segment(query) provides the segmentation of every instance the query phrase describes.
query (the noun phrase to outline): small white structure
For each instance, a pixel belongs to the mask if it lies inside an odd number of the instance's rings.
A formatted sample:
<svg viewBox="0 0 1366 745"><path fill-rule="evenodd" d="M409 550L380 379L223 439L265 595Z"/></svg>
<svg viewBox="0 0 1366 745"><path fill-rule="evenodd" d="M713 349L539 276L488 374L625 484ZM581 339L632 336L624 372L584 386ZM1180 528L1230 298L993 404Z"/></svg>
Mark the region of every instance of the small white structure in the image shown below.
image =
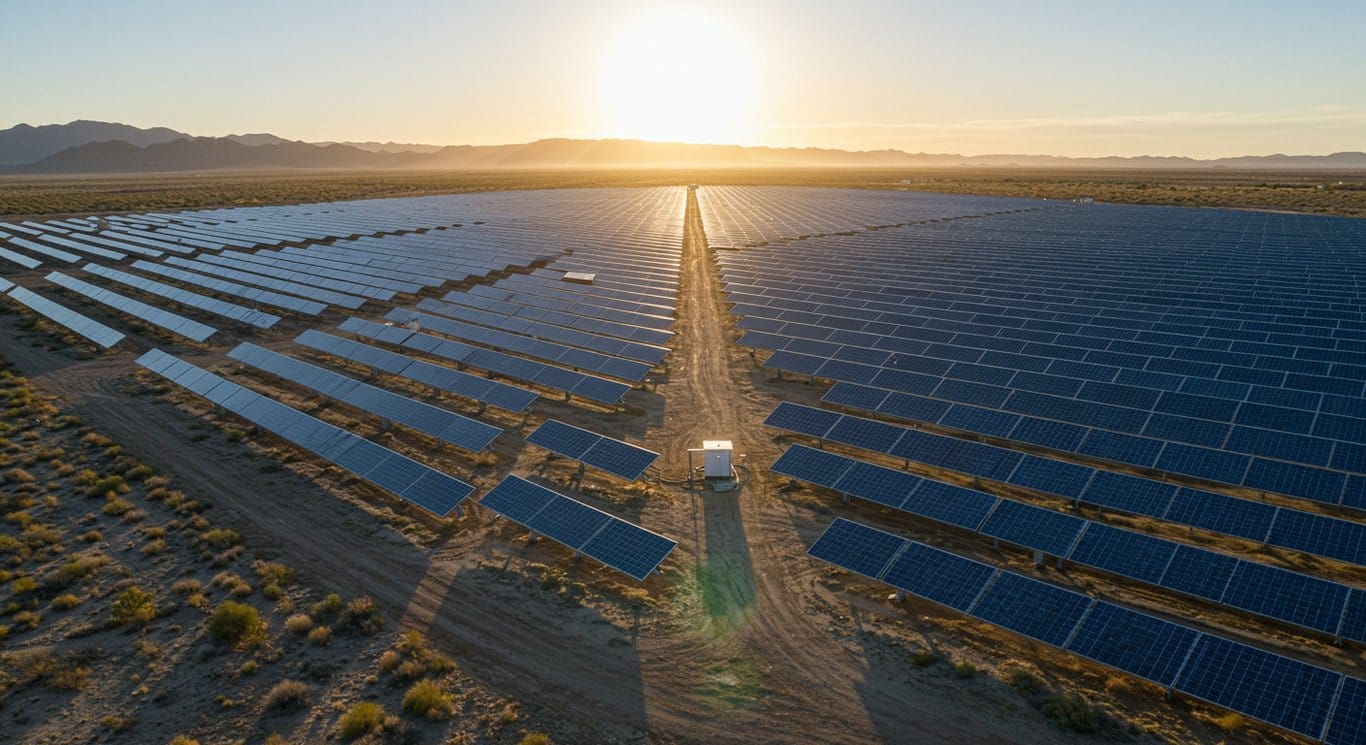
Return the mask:
<svg viewBox="0 0 1366 745"><path fill-rule="evenodd" d="M596 277L595 273L579 272L570 271L563 274L562 281L580 284L591 285L594 283Z"/></svg>
<svg viewBox="0 0 1366 745"><path fill-rule="evenodd" d="M732 442L727 440L704 440L702 449L704 458L703 469L705 478L731 478L733 474L732 461Z"/></svg>

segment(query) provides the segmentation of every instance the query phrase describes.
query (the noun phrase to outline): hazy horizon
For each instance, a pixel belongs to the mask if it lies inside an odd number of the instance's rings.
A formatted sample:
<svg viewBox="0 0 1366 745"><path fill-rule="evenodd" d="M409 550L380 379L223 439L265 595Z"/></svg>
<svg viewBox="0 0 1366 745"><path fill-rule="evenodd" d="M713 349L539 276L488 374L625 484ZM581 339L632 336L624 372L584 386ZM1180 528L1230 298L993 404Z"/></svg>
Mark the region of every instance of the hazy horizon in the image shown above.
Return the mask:
<svg viewBox="0 0 1366 745"><path fill-rule="evenodd" d="M555 1L535 5L411 3L396 11L374 3L269 5L258 2L196 9L191 15L175 4L65 2L12 8L0 38L0 83L13 121L41 125L88 118L211 136L265 132L304 141L378 141L437 145L504 144L562 137L940 153L1219 157L1278 153L1318 155L1366 148L1366 59L1355 36L1366 24L1366 5L1333 1L1295 9L1275 3L1203 4L1152 3L1137 8L1063 2L1028 8L990 1L936 7L863 0L839 4L758 2L637 5L623 2L573 3Z"/></svg>

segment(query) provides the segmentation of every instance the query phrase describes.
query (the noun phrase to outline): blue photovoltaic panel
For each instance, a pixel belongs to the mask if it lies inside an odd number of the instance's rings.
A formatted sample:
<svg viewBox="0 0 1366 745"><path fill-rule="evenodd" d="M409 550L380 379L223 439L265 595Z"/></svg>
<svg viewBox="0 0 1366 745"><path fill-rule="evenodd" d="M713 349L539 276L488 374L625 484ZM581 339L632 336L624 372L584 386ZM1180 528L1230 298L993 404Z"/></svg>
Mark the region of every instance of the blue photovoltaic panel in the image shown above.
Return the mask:
<svg viewBox="0 0 1366 745"><path fill-rule="evenodd" d="M1366 741L1366 681L1346 676L1341 687L1325 740L1328 745L1357 745Z"/></svg>
<svg viewBox="0 0 1366 745"><path fill-rule="evenodd" d="M1183 593L1217 600L1222 597L1229 581L1239 562L1238 558L1179 544L1161 580L1161 585Z"/></svg>
<svg viewBox="0 0 1366 745"><path fill-rule="evenodd" d="M1009 500L1002 500L980 528L983 534L1020 546L1041 550L1050 555L1058 557L1066 557L1078 535L1087 524L1086 520L1051 510Z"/></svg>
<svg viewBox="0 0 1366 745"><path fill-rule="evenodd" d="M1333 634L1337 632L1349 591L1346 586L1272 566L1246 561L1238 565L1223 596L1223 602L1227 605L1280 619Z"/></svg>
<svg viewBox="0 0 1366 745"><path fill-rule="evenodd" d="M883 581L901 590L933 601L954 609L966 612L996 572L995 567L912 541L906 549L886 570Z"/></svg>
<svg viewBox="0 0 1366 745"><path fill-rule="evenodd" d="M657 458L658 454L645 449L555 420L547 420L526 438L528 442L630 480L638 479Z"/></svg>
<svg viewBox="0 0 1366 745"><path fill-rule="evenodd" d="M624 521L614 518L606 524L600 532L581 548L582 552L641 581L657 568L677 544L672 540Z"/></svg>
<svg viewBox="0 0 1366 745"><path fill-rule="evenodd" d="M881 579L889 564L909 543L906 539L838 517L807 550L808 555L872 579Z"/></svg>
<svg viewBox="0 0 1366 745"><path fill-rule="evenodd" d="M1001 572L971 610L972 614L987 621L1057 647L1063 647L1092 600L1087 596L1016 574Z"/></svg>
<svg viewBox="0 0 1366 745"><path fill-rule="evenodd" d="M897 509L923 480L911 474L858 461L854 461L852 465L832 488L846 494Z"/></svg>
<svg viewBox="0 0 1366 745"><path fill-rule="evenodd" d="M1088 503L1138 515L1164 516L1178 488L1173 485L1129 475L1098 470L1082 494L1082 500Z"/></svg>
<svg viewBox="0 0 1366 745"><path fill-rule="evenodd" d="M833 488L852 465L853 461L838 455L801 445L792 445L770 468L771 472L805 481L828 488Z"/></svg>
<svg viewBox="0 0 1366 745"><path fill-rule="evenodd" d="M551 490L510 474L480 501L481 505L538 533L640 580L649 575L676 546L676 542Z"/></svg>
<svg viewBox="0 0 1366 745"><path fill-rule="evenodd" d="M1342 675L1236 642L1202 634L1178 680L1177 687L1190 695L1251 716L1312 738L1321 738L1332 704L1332 697Z"/></svg>
<svg viewBox="0 0 1366 745"><path fill-rule="evenodd" d="M994 497L979 491L955 486L932 480L924 480L900 509L934 520L976 531L998 500Z"/></svg>
<svg viewBox="0 0 1366 745"><path fill-rule="evenodd" d="M1264 541L1278 509L1268 504L1248 501L1195 489L1181 488L1176 493L1165 518L1170 521L1258 541Z"/></svg>
<svg viewBox="0 0 1366 745"><path fill-rule="evenodd" d="M824 436L836 422L843 416L837 413L782 401L769 415L764 422L765 425L820 438Z"/></svg>
<svg viewBox="0 0 1366 745"><path fill-rule="evenodd" d="M548 449L572 459L577 460L602 438L601 435L554 420L547 420L525 438L527 442Z"/></svg>
<svg viewBox="0 0 1366 745"><path fill-rule="evenodd" d="M1073 561L1123 576L1158 585L1177 548L1177 544L1166 540L1094 522L1089 525L1068 558Z"/></svg>
<svg viewBox="0 0 1366 745"><path fill-rule="evenodd" d="M199 395L209 397L224 408L279 436L336 464L420 507L443 517L453 511L473 490L472 486L393 451L371 442L157 350L152 349L137 360L139 365Z"/></svg>
<svg viewBox="0 0 1366 745"><path fill-rule="evenodd" d="M8 296L18 302L48 319L85 338L103 349L113 347L125 338L124 334L22 287L16 286L9 291Z"/></svg>
<svg viewBox="0 0 1366 745"><path fill-rule="evenodd" d="M1102 601L1097 601L1067 646L1068 650L1167 687L1172 686L1181 667L1200 634L1192 629Z"/></svg>

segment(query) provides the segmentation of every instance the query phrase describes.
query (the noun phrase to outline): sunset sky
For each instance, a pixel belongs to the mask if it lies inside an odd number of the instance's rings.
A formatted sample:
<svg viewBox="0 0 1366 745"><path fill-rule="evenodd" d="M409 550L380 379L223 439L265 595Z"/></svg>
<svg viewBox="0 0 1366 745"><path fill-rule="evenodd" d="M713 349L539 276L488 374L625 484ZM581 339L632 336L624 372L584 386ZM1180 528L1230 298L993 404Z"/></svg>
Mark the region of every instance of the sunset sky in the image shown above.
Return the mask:
<svg viewBox="0 0 1366 745"><path fill-rule="evenodd" d="M233 3L89 2L10 3L0 26L0 127L96 119L215 135L264 131L304 140L386 140L440 144L495 144L551 137L621 137L766 145L945 152L1216 156L1366 150L1366 2L900 2L872 0L665 3L552 1L402 3L356 2L244 2Z"/></svg>

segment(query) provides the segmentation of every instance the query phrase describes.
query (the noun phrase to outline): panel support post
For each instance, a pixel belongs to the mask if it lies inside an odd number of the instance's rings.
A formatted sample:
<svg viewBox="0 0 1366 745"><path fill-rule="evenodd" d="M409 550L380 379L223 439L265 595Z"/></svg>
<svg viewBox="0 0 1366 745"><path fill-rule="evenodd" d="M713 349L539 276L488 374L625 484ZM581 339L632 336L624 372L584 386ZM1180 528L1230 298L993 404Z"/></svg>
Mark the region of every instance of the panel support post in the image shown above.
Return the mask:
<svg viewBox="0 0 1366 745"><path fill-rule="evenodd" d="M1036 568L1042 568L1045 561L1045 556L1043 551L1036 548L1033 552L1033 561Z"/></svg>

